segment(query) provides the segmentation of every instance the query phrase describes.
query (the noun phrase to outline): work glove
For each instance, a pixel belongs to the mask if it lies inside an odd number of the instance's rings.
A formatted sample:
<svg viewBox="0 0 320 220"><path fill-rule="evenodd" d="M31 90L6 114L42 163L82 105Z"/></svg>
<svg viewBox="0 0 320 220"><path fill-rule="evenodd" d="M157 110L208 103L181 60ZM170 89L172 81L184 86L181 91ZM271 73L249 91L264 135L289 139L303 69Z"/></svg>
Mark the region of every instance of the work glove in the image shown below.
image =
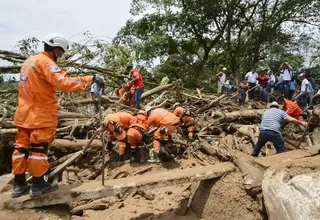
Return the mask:
<svg viewBox="0 0 320 220"><path fill-rule="evenodd" d="M93 77L93 82L100 86L102 86L103 85L105 81L103 77L102 76L98 74L94 74Z"/></svg>

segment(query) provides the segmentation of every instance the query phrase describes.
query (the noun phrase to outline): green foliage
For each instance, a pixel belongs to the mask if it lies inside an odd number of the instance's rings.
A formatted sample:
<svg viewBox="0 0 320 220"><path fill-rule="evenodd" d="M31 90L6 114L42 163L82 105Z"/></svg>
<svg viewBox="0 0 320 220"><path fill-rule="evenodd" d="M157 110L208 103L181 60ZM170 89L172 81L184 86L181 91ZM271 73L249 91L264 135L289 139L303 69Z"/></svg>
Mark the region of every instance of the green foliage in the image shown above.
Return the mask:
<svg viewBox="0 0 320 220"><path fill-rule="evenodd" d="M277 69L279 64L285 60L293 64L295 68L301 68L305 58L299 54L299 45L309 43L312 37L303 36L298 32L313 24L318 25L319 21L318 12L319 0L254 0L250 1L246 0L217 1L205 0L132 0L131 14L139 18L135 20L129 20L119 32L114 42L118 45L122 45L135 52L138 61L152 62L155 58L161 59L161 64L153 70L154 76L159 80L166 75L173 79L180 79L190 87L197 87L204 86L209 89L212 84L212 76L224 66L228 67L229 71L241 75L253 66L269 67ZM303 41L298 40L303 38Z"/></svg>

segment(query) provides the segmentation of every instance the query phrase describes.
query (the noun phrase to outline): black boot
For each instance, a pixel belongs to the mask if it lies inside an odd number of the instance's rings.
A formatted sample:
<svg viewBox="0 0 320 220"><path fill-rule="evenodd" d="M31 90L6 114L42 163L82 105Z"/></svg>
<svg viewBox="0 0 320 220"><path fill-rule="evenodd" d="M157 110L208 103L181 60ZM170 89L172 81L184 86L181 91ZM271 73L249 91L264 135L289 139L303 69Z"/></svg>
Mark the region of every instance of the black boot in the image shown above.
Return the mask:
<svg viewBox="0 0 320 220"><path fill-rule="evenodd" d="M43 177L43 176L39 177L33 177L33 182L30 191L30 196L33 197L39 196L43 194L57 190L59 187L57 182L51 184L45 181Z"/></svg>
<svg viewBox="0 0 320 220"><path fill-rule="evenodd" d="M141 165L142 164L146 162L145 156L144 153L144 148L141 147L141 149L139 146L138 151L139 156L140 160Z"/></svg>
<svg viewBox="0 0 320 220"><path fill-rule="evenodd" d="M133 149L131 149L130 154L131 158L130 159L131 164L133 162L135 162L137 161L137 153L135 148Z"/></svg>
<svg viewBox="0 0 320 220"><path fill-rule="evenodd" d="M30 187L28 185L26 181L25 174L16 174L14 177L14 185L11 197L14 198L19 197L25 194L29 191Z"/></svg>
<svg viewBox="0 0 320 220"><path fill-rule="evenodd" d="M120 166L124 165L124 159L125 155L119 155L118 162L117 160L116 166L120 167Z"/></svg>

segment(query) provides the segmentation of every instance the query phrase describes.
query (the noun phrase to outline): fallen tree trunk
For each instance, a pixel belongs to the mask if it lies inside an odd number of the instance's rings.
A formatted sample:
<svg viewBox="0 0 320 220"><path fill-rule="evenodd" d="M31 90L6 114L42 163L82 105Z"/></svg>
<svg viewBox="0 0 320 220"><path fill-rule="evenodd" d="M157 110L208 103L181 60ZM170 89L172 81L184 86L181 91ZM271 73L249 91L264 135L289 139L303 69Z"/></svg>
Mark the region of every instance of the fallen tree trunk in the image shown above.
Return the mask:
<svg viewBox="0 0 320 220"><path fill-rule="evenodd" d="M257 110L252 110L240 111L236 111L228 113L225 114L224 117L218 118L219 119L214 119L212 123L211 121L211 124L218 124L224 122L230 122L242 119L252 119L257 118L262 116L262 114L267 110L265 109L259 109Z"/></svg>
<svg viewBox="0 0 320 220"><path fill-rule="evenodd" d="M145 92L142 94L141 99L142 100L147 98L152 95L163 91L167 89L172 88L177 84L175 83L170 83L172 84L161 85Z"/></svg>
<svg viewBox="0 0 320 220"><path fill-rule="evenodd" d="M79 139L75 140L77 141L73 141L62 139L56 139L51 143L50 148L50 150L59 150L57 151L66 150L72 152L78 151L83 149L84 146L86 146L89 140ZM95 139L94 139L90 146L90 148L100 149L102 146L101 140Z"/></svg>
<svg viewBox="0 0 320 220"><path fill-rule="evenodd" d="M88 118L88 115L80 114L82 113L68 112L63 112L59 111L58 114L58 119L74 118Z"/></svg>
<svg viewBox="0 0 320 220"><path fill-rule="evenodd" d="M222 95L216 99L215 99L212 101L207 105L197 111L199 113L201 113L215 106L220 101L226 97L226 95L224 94Z"/></svg>

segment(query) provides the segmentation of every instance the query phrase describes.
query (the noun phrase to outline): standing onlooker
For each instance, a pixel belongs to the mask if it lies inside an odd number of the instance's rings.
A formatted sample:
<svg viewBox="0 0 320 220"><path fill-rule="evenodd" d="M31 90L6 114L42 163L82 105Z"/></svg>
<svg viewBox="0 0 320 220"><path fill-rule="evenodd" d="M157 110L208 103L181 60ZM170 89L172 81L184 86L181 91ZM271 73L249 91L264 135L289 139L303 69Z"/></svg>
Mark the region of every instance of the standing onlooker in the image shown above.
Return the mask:
<svg viewBox="0 0 320 220"><path fill-rule="evenodd" d="M291 80L293 76L293 72L292 68L289 64L288 62L284 62L279 69L279 71L283 73L283 80L282 85L284 86L285 92L285 97L288 98L290 85Z"/></svg>
<svg viewBox="0 0 320 220"><path fill-rule="evenodd" d="M281 72L277 72L276 77L276 83L275 88L276 88L278 93L281 94L283 93L283 87L284 89L283 82L283 74Z"/></svg>
<svg viewBox="0 0 320 220"><path fill-rule="evenodd" d="M316 80L312 77L310 73L306 73L306 76L311 85L313 92L312 90L313 95L312 93L313 96L317 91L318 90Z"/></svg>
<svg viewBox="0 0 320 220"><path fill-rule="evenodd" d="M217 92L219 96L222 92L222 89L225 84L226 80L226 76L225 72L227 69L225 66L222 70L222 72L217 73L216 76L218 79L218 90Z"/></svg>
<svg viewBox="0 0 320 220"><path fill-rule="evenodd" d="M242 104L245 102L246 96L247 94L246 93L249 87L249 86L246 79L245 79L241 82L240 83L238 87L239 87L239 103Z"/></svg>
<svg viewBox="0 0 320 220"><path fill-rule="evenodd" d="M313 95L312 92L312 87L310 83L306 77L306 74L304 73L299 74L300 81L301 80L302 80L300 92L294 99L295 100L297 100L299 104L303 107L306 107L307 105L308 100L311 101Z"/></svg>
<svg viewBox="0 0 320 220"><path fill-rule="evenodd" d="M264 93L265 94L268 83L269 77L267 73L267 70L262 70L259 75L258 77L259 89L259 97L261 101L265 101L264 97Z"/></svg>
<svg viewBox="0 0 320 220"><path fill-rule="evenodd" d="M255 68L251 68L253 69L245 75L245 77L247 80L249 84L250 89L256 86L258 77L258 73L256 72ZM255 90L253 89L252 89L249 94L249 98L252 99L254 99Z"/></svg>
<svg viewBox="0 0 320 220"><path fill-rule="evenodd" d="M127 66L127 70L130 74L132 79L130 82L134 87L135 88L134 93L134 107L140 109L140 100L142 95L144 91L144 84L142 75L138 69L133 69L133 67L134 66L131 65Z"/></svg>
<svg viewBox="0 0 320 220"><path fill-rule="evenodd" d="M267 90L268 94L267 95L267 101L269 104L270 100L270 96L273 95L276 82L276 78L273 72L274 71L269 70L268 73L269 76Z"/></svg>
<svg viewBox="0 0 320 220"><path fill-rule="evenodd" d="M289 92L288 99L290 100L292 99L296 89L297 83L295 78L293 77L290 84Z"/></svg>
<svg viewBox="0 0 320 220"><path fill-rule="evenodd" d="M233 73L231 74L230 75L228 81L229 82L228 85L227 89L227 93L230 94L233 89L237 87L238 83L238 81Z"/></svg>
<svg viewBox="0 0 320 220"><path fill-rule="evenodd" d="M300 121L290 116L285 112L279 108L279 104L277 102L273 102L268 105L270 109L264 112L262 116L262 119L260 127L260 133L258 137L258 140L251 155L257 158L261 149L268 141L272 142L277 151L277 154L284 152L284 140L280 132L280 129L283 123L291 123L307 127L308 123L303 121Z"/></svg>

